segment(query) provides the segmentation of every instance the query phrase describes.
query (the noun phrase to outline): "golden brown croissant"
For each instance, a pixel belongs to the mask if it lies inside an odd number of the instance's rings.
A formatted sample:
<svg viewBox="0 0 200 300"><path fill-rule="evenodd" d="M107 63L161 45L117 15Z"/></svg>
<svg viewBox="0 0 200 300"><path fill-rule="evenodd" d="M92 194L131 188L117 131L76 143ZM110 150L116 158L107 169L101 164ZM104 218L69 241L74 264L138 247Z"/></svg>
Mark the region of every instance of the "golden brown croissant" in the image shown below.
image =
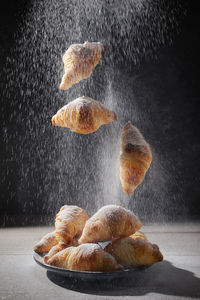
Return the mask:
<svg viewBox="0 0 200 300"><path fill-rule="evenodd" d="M34 247L34 251L38 253L43 253L48 252L51 248L57 244L57 240L56 238L55 231L50 233L49 233L44 236Z"/></svg>
<svg viewBox="0 0 200 300"><path fill-rule="evenodd" d="M117 116L115 112L111 111L106 108L99 102L92 99L88 97L82 96L73 101L70 102L59 110L52 118L52 124L55 126L67 127L74 131L78 133L85 134L91 133L97 130L100 126L108 123L112 121L117 120Z"/></svg>
<svg viewBox="0 0 200 300"><path fill-rule="evenodd" d="M77 247L70 247L63 250L54 255L53 257L48 260L48 264L58 267L73 270L85 271L108 272L114 271L122 269L122 268L110 254L106 252L97 244L84 244Z"/></svg>
<svg viewBox="0 0 200 300"><path fill-rule="evenodd" d="M140 239L146 241L147 241L147 238L143 232L139 231L135 232L134 234L130 235L131 238L135 240Z"/></svg>
<svg viewBox="0 0 200 300"><path fill-rule="evenodd" d="M163 260L163 257L160 251L158 246L150 243L141 239L138 239L134 240L134 239L130 237L125 237L127 238L122 238L114 240L107 245L104 250L106 251L115 257L118 263L122 264L125 267L130 267L147 266Z"/></svg>
<svg viewBox="0 0 200 300"><path fill-rule="evenodd" d="M88 78L93 70L99 62L103 48L102 44L98 42L86 42L83 44L72 44L68 49L64 55L63 57L64 69L65 73L63 76L62 81L60 85L60 89L65 90L69 89L71 86L77 83L83 79L84 79Z"/></svg>
<svg viewBox="0 0 200 300"><path fill-rule="evenodd" d="M85 210L77 206L68 205L64 205L56 216L55 229L55 234L57 239L57 243L60 242L67 243L71 241L74 237L79 235L81 234L84 227L85 223L88 219L88 216Z"/></svg>
<svg viewBox="0 0 200 300"><path fill-rule="evenodd" d="M45 263L48 263L48 260L57 253L62 250L69 247L74 246L78 246L78 240L76 237L74 238L69 242L67 243L60 242L56 245L52 247L48 253L44 256L44 259L43 257Z"/></svg>
<svg viewBox="0 0 200 300"><path fill-rule="evenodd" d="M121 145L120 162L120 178L122 186L124 193L129 194L127 195L132 195L137 186L142 182L148 169L149 169L152 159L151 151L148 143L144 139L139 130L135 127L129 122L122 129Z"/></svg>
<svg viewBox="0 0 200 300"><path fill-rule="evenodd" d="M94 214L86 223L81 236L79 240L79 244L94 242L109 240L113 238L118 238L124 236L128 236L134 233L139 230L142 225L139 219L130 211L122 207L114 205L108 205L103 207Z"/></svg>

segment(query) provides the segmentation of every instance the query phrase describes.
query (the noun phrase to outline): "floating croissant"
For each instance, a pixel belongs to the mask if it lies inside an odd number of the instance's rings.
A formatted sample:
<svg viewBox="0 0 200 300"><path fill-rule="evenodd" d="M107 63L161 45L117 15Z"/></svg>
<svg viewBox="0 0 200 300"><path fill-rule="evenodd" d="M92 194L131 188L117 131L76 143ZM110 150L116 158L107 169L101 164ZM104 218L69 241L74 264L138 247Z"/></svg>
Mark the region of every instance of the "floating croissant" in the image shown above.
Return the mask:
<svg viewBox="0 0 200 300"><path fill-rule="evenodd" d="M77 206L68 205L64 205L56 216L55 229L55 233L57 240L57 242L68 243L75 237L81 234L84 227L85 223L88 219L88 216L85 210Z"/></svg>
<svg viewBox="0 0 200 300"><path fill-rule="evenodd" d="M140 239L135 239L131 237L125 237L127 238L122 238L114 240L107 245L104 250L114 256L118 263L124 266L125 267L132 267L147 266L163 260L163 256L159 249L159 247L155 244L151 244L150 242Z"/></svg>
<svg viewBox="0 0 200 300"><path fill-rule="evenodd" d="M88 97L83 96L78 98L74 101L70 102L59 110L56 115L53 116L52 120L52 124L55 126L67 127L74 131L78 133L85 134L91 133L97 130L101 125L106 124L112 121L117 120L117 116L115 112L111 111L106 108L100 103Z"/></svg>
<svg viewBox="0 0 200 300"><path fill-rule="evenodd" d="M103 48L103 45L99 42L86 42L83 44L72 44L68 49L66 52L63 57L64 69L65 73L63 76L62 81L60 85L60 89L65 90L69 89L71 86L77 83L83 79L84 79L88 78L93 70L99 62Z"/></svg>
<svg viewBox="0 0 200 300"><path fill-rule="evenodd" d="M131 235L132 234L139 230L142 225L139 219L130 211L122 207L114 205L108 205L103 207L94 214L86 223L81 236L79 240L79 244L109 240L113 238L117 238Z"/></svg>
<svg viewBox="0 0 200 300"><path fill-rule="evenodd" d="M77 247L70 247L59 252L52 257L48 260L48 264L58 267L73 270L86 271L109 272L119 270L123 267L117 263L114 257L107 252L106 252L97 244L84 244Z"/></svg>
<svg viewBox="0 0 200 300"><path fill-rule="evenodd" d="M120 162L120 178L122 186L124 193L129 194L127 195L132 195L137 186L142 182L144 178L146 173L150 166L152 160L152 156L149 144L145 141L140 131L129 122L122 129L121 145Z"/></svg>

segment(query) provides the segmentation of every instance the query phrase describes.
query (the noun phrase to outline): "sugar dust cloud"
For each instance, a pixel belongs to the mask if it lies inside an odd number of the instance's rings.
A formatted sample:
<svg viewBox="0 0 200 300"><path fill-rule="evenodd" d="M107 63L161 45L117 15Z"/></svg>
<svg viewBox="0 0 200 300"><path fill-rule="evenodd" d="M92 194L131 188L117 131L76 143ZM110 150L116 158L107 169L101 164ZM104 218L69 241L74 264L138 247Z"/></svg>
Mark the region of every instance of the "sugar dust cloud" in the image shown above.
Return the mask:
<svg viewBox="0 0 200 300"><path fill-rule="evenodd" d="M36 0L32 2L15 32L14 43L7 56L2 73L6 80L6 85L2 96L7 104L1 108L3 135L3 140L6 150L4 161L6 171L2 178L2 183L10 193L5 194L7 204L14 202L17 211L23 214L28 213L41 215L46 213L53 216L62 204L72 204L79 205L87 210L90 215L104 204L120 204L128 208L134 209L136 215L140 210L141 219L148 220L153 211L146 203L150 191L154 198L151 205L156 207L156 215L164 207L160 198L166 199L166 181L171 179L164 170L162 159L157 152L157 148L153 146L153 163L143 183L131 198L124 195L120 186L119 173L120 132L123 125L130 120L139 128L150 145L154 142L148 129L148 122L153 122L135 100L137 95L134 91L134 87L129 87L123 73L120 69L130 71L132 65L137 70L142 60L156 60L160 48L171 43L180 30L180 25L185 13L184 9L179 1L164 1L136 0L115 1L107 0L103 1L91 0L64 1L50 0L40 1ZM116 111L119 121L101 127L95 134L83 135L75 134L64 128L54 128L51 124L51 118L61 106L82 95L86 95L100 101L107 107ZM104 46L103 55L100 63L89 78L80 82L67 91L60 91L58 87L63 73L62 55L71 43L81 43L88 41L101 41ZM158 184L154 184L155 179Z"/></svg>

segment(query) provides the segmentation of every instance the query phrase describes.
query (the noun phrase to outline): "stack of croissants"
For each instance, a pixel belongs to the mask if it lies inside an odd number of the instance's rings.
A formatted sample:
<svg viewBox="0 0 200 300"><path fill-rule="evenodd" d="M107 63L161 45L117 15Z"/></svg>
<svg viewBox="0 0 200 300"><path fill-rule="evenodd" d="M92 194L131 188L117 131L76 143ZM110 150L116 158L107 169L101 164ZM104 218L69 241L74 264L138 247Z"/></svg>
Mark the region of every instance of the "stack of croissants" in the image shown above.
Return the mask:
<svg viewBox="0 0 200 300"><path fill-rule="evenodd" d="M56 216L55 231L44 236L40 242L34 246L34 251L40 253L45 253L44 262L51 265L72 270L89 271L114 271L139 266L146 266L162 260L163 257L157 245L149 243L146 237L142 232L138 231L142 225L138 218L130 211L119 206L109 205L103 207L90 218L81 207L64 205ZM129 122L122 129L121 140L120 163L120 177L122 188L125 194L132 195L143 180L152 160L152 156L150 147L138 129ZM71 131L83 134L88 134L97 131L100 126L111 122L117 120L117 114L107 108L99 102L89 97L83 96L70 102L59 110L52 118L52 125L69 128ZM103 45L98 42L86 42L83 44L72 44L63 56L64 69L65 73L60 84L60 89L67 90L80 81L89 77L93 70L100 61ZM109 241L105 247L105 241Z"/></svg>
<svg viewBox="0 0 200 300"><path fill-rule="evenodd" d="M139 231L142 225L141 221L131 211L116 205L108 205L100 208L90 219L85 210L77 206L69 205L64 205L60 210L56 216L54 231L44 236L34 247L34 251L38 253L45 254L43 258L45 263L53 266L71 270L98 272L111 272L124 269L151 265L162 260L163 258L158 246L149 242L144 234Z"/></svg>

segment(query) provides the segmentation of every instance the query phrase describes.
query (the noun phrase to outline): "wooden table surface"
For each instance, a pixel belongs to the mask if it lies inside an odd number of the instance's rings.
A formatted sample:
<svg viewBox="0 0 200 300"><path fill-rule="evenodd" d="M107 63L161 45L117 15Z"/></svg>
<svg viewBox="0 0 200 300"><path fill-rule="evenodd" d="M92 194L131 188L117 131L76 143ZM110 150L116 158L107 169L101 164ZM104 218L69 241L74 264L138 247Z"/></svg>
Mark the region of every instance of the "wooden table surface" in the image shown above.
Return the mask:
<svg viewBox="0 0 200 300"><path fill-rule="evenodd" d="M130 277L109 282L92 280L90 281L69 279L56 275L46 270L34 262L32 255L32 247L45 233L50 232L52 228L46 227L0 228L0 300L30 300L35 299L39 300L64 299L120 299L162 299L200 299L200 223L194 224L186 224L160 225L144 226L143 230L151 242L158 244L164 256L164 261L154 265Z"/></svg>

